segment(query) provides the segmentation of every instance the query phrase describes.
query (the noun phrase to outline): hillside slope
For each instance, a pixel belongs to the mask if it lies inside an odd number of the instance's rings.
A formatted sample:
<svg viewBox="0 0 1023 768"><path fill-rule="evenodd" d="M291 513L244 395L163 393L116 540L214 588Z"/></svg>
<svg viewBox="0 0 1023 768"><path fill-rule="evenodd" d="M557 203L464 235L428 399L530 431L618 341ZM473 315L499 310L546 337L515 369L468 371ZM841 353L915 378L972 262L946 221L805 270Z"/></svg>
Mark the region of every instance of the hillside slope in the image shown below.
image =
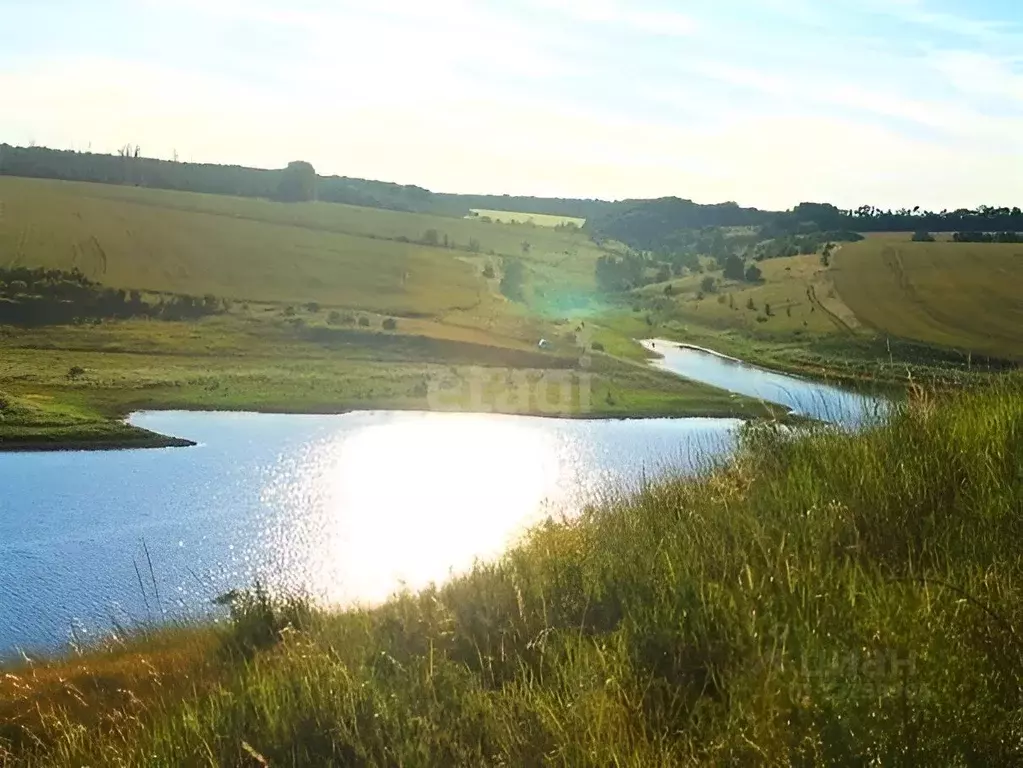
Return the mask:
<svg viewBox="0 0 1023 768"><path fill-rule="evenodd" d="M837 253L831 274L838 293L860 321L877 332L948 348L1023 361L1023 245L1012 244L930 243L901 242L884 239L868 239L862 242L845 246Z"/></svg>
<svg viewBox="0 0 1023 768"><path fill-rule="evenodd" d="M20 265L82 270L87 276L114 288L216 295L244 301L309 302L410 315L436 315L452 309L476 306L491 289L480 274L487 263L499 270L504 257L522 260L545 303L557 306L560 296L569 301L587 301L594 288L594 264L603 252L581 233L325 203L283 204L264 200L118 186L0 177L0 198L5 201L0 223L0 266Z"/></svg>

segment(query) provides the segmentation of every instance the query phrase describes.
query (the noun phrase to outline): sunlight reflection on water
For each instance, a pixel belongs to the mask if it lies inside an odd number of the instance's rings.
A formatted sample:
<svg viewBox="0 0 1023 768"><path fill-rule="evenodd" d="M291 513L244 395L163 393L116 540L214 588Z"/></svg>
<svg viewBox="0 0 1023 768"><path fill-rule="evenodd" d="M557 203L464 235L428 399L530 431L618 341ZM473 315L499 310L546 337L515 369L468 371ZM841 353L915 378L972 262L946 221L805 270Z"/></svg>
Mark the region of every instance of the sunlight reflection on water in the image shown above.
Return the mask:
<svg viewBox="0 0 1023 768"><path fill-rule="evenodd" d="M0 472L5 492L0 497L0 654L16 647L51 647L67 640L71 627L101 633L113 626L150 618L207 615L213 597L229 589L250 587L257 579L270 586L303 591L333 605L379 602L404 586L414 590L470 568L474 560L496 558L531 526L551 515L569 517L603 496L635 489L641 480L672 472L686 472L731 450L737 421L709 419L592 421L467 414L373 412L318 416L166 412L139 414L132 421L149 429L196 439L197 448L105 453L0 455Z"/></svg>
<svg viewBox="0 0 1023 768"><path fill-rule="evenodd" d="M555 422L468 414L402 414L331 436L280 458L260 496L268 517L260 549L273 560L264 564L283 586L308 590L331 603L379 602L402 586L415 590L470 568L475 560L496 558L523 532L546 517L576 514L610 484L628 482L628 467L614 469L602 463L592 429L582 423L568 424L569 430L553 429ZM720 452L721 445L706 445L701 448L675 446L679 458ZM645 456L646 470L656 473L657 457ZM678 466L669 453L660 458L667 464Z"/></svg>

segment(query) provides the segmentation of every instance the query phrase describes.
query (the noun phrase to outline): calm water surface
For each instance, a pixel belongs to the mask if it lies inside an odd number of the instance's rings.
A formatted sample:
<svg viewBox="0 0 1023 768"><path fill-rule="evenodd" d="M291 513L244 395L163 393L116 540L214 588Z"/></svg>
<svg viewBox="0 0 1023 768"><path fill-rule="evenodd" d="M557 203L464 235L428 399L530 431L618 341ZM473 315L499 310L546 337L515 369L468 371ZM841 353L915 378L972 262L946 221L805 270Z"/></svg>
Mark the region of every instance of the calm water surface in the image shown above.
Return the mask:
<svg viewBox="0 0 1023 768"><path fill-rule="evenodd" d="M848 427L863 426L884 417L889 407L887 401L809 380L756 367L722 355L664 340L649 340L642 342L645 347L663 356L652 363L656 367L739 394L786 406L795 414Z"/></svg>
<svg viewBox="0 0 1023 768"><path fill-rule="evenodd" d="M67 642L72 631L91 633L160 613L142 541L150 552L161 608L174 615L201 614L215 595L231 587L250 586L256 577L272 584L303 588L335 603L381 600L403 585L418 588L501 552L527 526L550 514L572 514L608 486L636 485L644 475L688 468L730 449L735 422L729 420L579 421L484 415L368 412L329 417L166 412L137 415L134 424L199 441L197 448L101 453L0 454L0 651ZM143 599L135 564L139 567L147 597Z"/></svg>
<svg viewBox="0 0 1023 768"><path fill-rule="evenodd" d="M0 454L0 655L21 648L52 648L76 636L95 637L120 624L161 616L194 616L208 613L211 599L229 588L250 586L256 578L272 585L303 589L333 604L380 601L403 586L416 589L470 567L475 559L495 557L528 527L550 515L572 515L610 489L627 490L649 476L690 471L731 451L738 421L714 419L582 421L492 415L371 412L324 416L165 412L138 414L132 421L142 427L198 441L196 448L96 453ZM675 372L815 414L813 402L838 406L860 419L868 407L843 392L751 368L665 342L648 342L667 356L658 364Z"/></svg>

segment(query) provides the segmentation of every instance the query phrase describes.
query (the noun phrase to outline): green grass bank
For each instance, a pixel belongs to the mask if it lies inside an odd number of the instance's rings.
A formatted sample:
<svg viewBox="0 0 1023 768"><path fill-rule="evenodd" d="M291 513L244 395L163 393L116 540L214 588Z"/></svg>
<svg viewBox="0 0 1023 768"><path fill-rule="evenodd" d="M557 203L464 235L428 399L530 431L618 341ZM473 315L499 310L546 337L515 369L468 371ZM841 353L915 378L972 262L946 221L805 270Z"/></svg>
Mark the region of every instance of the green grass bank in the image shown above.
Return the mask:
<svg viewBox="0 0 1023 768"><path fill-rule="evenodd" d="M930 397L917 390L889 424L853 436L820 429L794 437L772 426L748 427L735 459L690 480L666 478L631 493L615 493L574 521L549 524L533 531L501 560L423 594L399 596L375 609L333 613L253 593L235 602L232 621L217 625L146 630L74 656L11 665L0 674L0 765L185 765L1018 765L1023 757L1023 719L1019 705L1023 675L1023 566L1018 547L1023 527L1023 381L1015 377L975 392Z"/></svg>

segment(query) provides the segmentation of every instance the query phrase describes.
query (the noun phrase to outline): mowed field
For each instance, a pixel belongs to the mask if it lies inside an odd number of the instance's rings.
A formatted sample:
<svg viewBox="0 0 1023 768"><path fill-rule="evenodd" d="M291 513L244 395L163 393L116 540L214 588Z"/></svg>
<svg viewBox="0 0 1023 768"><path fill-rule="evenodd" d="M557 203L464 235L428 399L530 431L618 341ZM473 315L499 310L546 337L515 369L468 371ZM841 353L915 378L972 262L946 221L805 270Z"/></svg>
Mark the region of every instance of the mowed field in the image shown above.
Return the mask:
<svg viewBox="0 0 1023 768"><path fill-rule="evenodd" d="M860 243L845 246L836 256L830 273L841 298L863 324L878 332L948 348L1023 361L1023 244L922 243L869 239Z"/></svg>
<svg viewBox="0 0 1023 768"><path fill-rule="evenodd" d="M580 228L585 225L586 219L573 217L534 213L505 211L481 209L473 209L472 212L475 216L488 218L495 222L513 224L532 224L539 227L555 227L562 225L572 224Z"/></svg>
<svg viewBox="0 0 1023 768"><path fill-rule="evenodd" d="M592 294L594 262L602 252L581 234L469 220L320 203L297 204L106 185L73 183L0 177L0 264L79 269L105 285L128 289L214 295L239 300L291 303L308 302L402 315L437 316L478 306L495 287L480 277L484 267L508 257L522 258L539 296ZM451 247L429 247L419 243L431 229Z"/></svg>

